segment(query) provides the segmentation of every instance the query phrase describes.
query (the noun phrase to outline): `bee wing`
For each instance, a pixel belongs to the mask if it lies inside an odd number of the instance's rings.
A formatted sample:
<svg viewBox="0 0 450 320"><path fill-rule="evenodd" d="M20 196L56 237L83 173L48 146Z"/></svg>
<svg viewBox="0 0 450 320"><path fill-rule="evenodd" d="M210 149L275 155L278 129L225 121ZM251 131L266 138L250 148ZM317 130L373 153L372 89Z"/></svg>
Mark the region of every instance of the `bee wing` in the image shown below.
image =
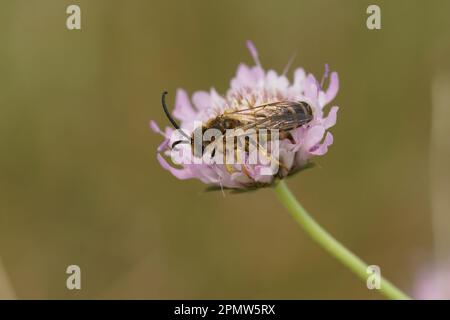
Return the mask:
<svg viewBox="0 0 450 320"><path fill-rule="evenodd" d="M307 123L311 120L306 118L304 120L297 118L293 118L291 113L286 113L286 108L298 106L298 102L292 101L277 101L256 106L251 108L243 109L224 113L229 117L235 118L243 123L241 126L234 128L233 133L226 133L223 137L239 137L246 134L241 132L251 129L269 129L288 131Z"/></svg>
<svg viewBox="0 0 450 320"><path fill-rule="evenodd" d="M270 115L270 114L274 114L281 113L284 108L297 104L296 102L290 101L278 101L255 106L251 108L242 109L226 113L227 115L231 115L242 116L247 115L255 117L266 117Z"/></svg>
<svg viewBox="0 0 450 320"><path fill-rule="evenodd" d="M283 102L277 101L260 105L250 108L242 109L226 113L227 116L238 120L244 124L240 129L252 128L256 127L259 128L266 127L270 126L270 119L275 120L278 118L282 118L285 113L287 107L295 104L295 102L291 102L287 101Z"/></svg>
<svg viewBox="0 0 450 320"><path fill-rule="evenodd" d="M251 110L257 111L256 110L274 106L278 108L287 107L298 104L298 102L287 100L285 101L279 101L271 102L255 106L246 109L242 109L231 112L229 113L236 113L245 112Z"/></svg>
<svg viewBox="0 0 450 320"><path fill-rule="evenodd" d="M274 116L269 116L265 118L260 118L259 120L248 123L235 128L233 131L241 131L241 130L245 131L251 129L264 129L273 130L288 131L305 124L309 122L308 118L302 121L295 120L279 117L276 115L272 115ZM235 133L226 136L233 136L237 137L243 135L242 133Z"/></svg>
<svg viewBox="0 0 450 320"><path fill-rule="evenodd" d="M275 102L267 103L255 106L251 108L242 109L231 112L228 113L230 114L241 113L245 113L250 111L254 112L258 110L258 109L262 109L268 107L268 106L272 106L281 103L277 101L278 102Z"/></svg>

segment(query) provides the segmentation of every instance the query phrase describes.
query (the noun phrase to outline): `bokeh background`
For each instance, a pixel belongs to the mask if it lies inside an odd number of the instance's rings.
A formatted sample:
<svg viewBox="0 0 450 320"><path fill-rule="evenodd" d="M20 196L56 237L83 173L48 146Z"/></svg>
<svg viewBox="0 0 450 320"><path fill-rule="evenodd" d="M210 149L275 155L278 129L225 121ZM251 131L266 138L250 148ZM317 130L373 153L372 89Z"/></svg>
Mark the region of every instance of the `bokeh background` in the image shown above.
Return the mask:
<svg viewBox="0 0 450 320"><path fill-rule="evenodd" d="M283 299L377 299L382 298L310 240L281 206L270 189L223 197L221 193L203 193L204 186L198 181L178 181L156 163L156 149L162 138L148 130L150 118L163 125L167 123L160 106L160 93L166 89L173 94L179 86L190 92L214 87L224 94L240 62L253 63L244 42L253 39L263 65L281 71L294 52L298 52L293 67L301 66L320 77L325 62L339 73L341 89L334 103L340 106L337 125L332 129L336 141L326 156L318 160L319 167L305 172L287 181L292 190L320 223L367 262L381 266L382 274L413 295L418 274L434 260L430 168L432 84L436 76L450 71L450 2L445 0L423 1L323 1L238 1L2 0L0 6L0 281L3 297L34 298L216 299L220 298ZM82 12L82 31L66 30L66 6L78 3ZM77 263L82 270L82 290L66 290L66 266ZM367 5L379 4L382 15L382 30L371 31L366 28Z"/></svg>

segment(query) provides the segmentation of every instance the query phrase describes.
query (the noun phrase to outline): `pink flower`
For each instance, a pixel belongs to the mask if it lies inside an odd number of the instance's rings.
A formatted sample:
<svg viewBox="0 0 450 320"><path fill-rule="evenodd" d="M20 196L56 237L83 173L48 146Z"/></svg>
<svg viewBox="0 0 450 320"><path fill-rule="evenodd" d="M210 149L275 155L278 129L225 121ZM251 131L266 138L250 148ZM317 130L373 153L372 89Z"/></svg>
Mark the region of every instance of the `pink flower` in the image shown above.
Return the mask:
<svg viewBox="0 0 450 320"><path fill-rule="evenodd" d="M259 60L257 50L249 40L247 46L255 62L255 66L239 65L236 75L230 82L230 87L224 96L220 95L213 87L210 91L197 91L190 98L184 90L178 88L175 99L175 106L172 114L175 119L179 120L179 126L184 132L191 133L195 127L194 121L201 121L205 123L229 110L243 110L267 103L279 101L303 101L308 103L313 111L313 119L305 125L293 129L290 133L291 137L281 140L278 147L280 167L278 171L271 175L263 174L265 168L268 164L251 164L247 163L228 165L223 164L191 163L183 163L179 165L171 166L165 158L171 154L171 145L169 141L174 129L167 127L163 132L152 120L150 126L153 131L159 133L164 137L164 141L158 148L157 158L163 168L169 171L179 179L185 179L196 178L209 185L237 189L243 189L271 185L277 178L281 179L307 166L311 158L324 155L333 141L333 135L327 130L335 124L338 108L334 105L325 117L323 108L333 100L338 91L339 85L337 72L330 73L329 87L325 90L321 87L328 74L328 68L320 84L312 74L308 74L301 68L294 70L294 78L291 83L284 73L280 75L274 70L264 70ZM185 156L190 153L191 144L178 144L177 148L183 149Z"/></svg>
<svg viewBox="0 0 450 320"><path fill-rule="evenodd" d="M419 274L416 280L415 287L415 298L422 300L445 300L450 299L450 260L444 261L438 264L434 267L430 265L423 269Z"/></svg>

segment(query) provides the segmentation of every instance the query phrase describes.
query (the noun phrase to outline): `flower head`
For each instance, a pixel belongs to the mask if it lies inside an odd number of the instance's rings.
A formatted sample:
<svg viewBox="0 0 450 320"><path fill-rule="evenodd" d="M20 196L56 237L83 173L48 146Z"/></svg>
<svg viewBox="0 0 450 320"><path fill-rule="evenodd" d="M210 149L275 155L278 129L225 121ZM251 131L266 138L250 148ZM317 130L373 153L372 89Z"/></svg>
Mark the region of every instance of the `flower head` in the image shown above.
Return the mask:
<svg viewBox="0 0 450 320"><path fill-rule="evenodd" d="M248 41L247 45L255 63L254 67L240 64L235 77L231 80L230 87L223 97L212 88L209 92L203 91L194 92L191 99L182 88L177 91L175 99L175 105L172 115L177 120L184 136L188 137L196 130L196 122L207 123L221 115L242 110L256 110L255 107L279 101L300 101L305 102L311 107L313 115L311 120L304 124L289 130L288 134L281 135L277 145L268 148L267 156L277 153L277 171L267 175L267 169L270 164L261 162L255 163L245 160L241 163L228 164L224 163L180 162L174 166L170 165L164 156L171 156L174 147L173 140L174 128L167 127L163 132L154 121L149 122L152 130L163 135L164 140L158 148L157 158L162 167L170 172L179 179L185 179L196 178L209 185L237 189L244 189L270 185L278 178L283 178L307 166L311 158L324 155L333 141L333 135L327 130L335 124L338 108L334 105L325 117L323 108L333 100L338 91L338 75L334 71L328 76L328 66L320 83L313 75L308 74L301 68L295 69L293 81L290 82L284 73L280 75L273 70L264 70L259 60L258 53L252 42ZM192 157L191 143L184 143L176 146L183 151L184 156ZM328 87L325 91L322 87L327 76L330 78Z"/></svg>
<svg viewBox="0 0 450 320"><path fill-rule="evenodd" d="M435 265L429 265L423 268L418 274L415 285L415 298L422 300L439 300L450 299L450 260L441 261Z"/></svg>

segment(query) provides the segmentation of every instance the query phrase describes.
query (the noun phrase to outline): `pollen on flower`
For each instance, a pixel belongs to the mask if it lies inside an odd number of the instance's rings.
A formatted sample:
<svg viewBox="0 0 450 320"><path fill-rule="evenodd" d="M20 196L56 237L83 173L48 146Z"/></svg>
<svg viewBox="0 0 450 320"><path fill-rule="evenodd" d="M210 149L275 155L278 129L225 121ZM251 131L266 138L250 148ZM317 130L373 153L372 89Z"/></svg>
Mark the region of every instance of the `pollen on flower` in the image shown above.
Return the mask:
<svg viewBox="0 0 450 320"><path fill-rule="evenodd" d="M176 130L168 126L163 132L153 121L149 124L152 130L164 136L164 141L158 148L158 160L163 168L169 171L179 179L197 179L208 185L237 189L245 189L271 185L277 179L281 179L309 165L311 158L324 155L333 141L333 135L327 130L336 123L338 107L334 105L325 116L324 107L332 101L338 92L339 86L338 76L336 72L329 73L328 64L320 83L313 74L308 74L301 68L295 69L292 81L287 78L284 71L280 76L275 70L264 70L261 65L258 53L252 42L248 41L247 46L256 65L252 66L240 64L227 92L222 96L214 90L195 92L190 99L185 91L180 88L176 93L173 117L178 120L182 134L172 142ZM252 162L250 148L252 144L247 141L243 144L241 162L231 161L239 158L234 151L232 156L225 152L224 161L205 161L205 154L199 160L192 153L193 138L196 128L201 128L200 133L204 133L206 124L224 134L225 129L256 128L258 136L255 140L264 161ZM277 135L269 135L268 143L262 147L261 133L265 127L278 129ZM220 153L217 148L210 149L212 142L200 144L201 151L210 153L213 157ZM266 114L260 111L268 104L276 115L269 120ZM326 78L330 78L328 88L323 88ZM226 121L231 115L240 115L231 121ZM166 158L171 158L174 165L170 165ZM174 153L179 157L174 162ZM218 139L226 140L226 135Z"/></svg>

